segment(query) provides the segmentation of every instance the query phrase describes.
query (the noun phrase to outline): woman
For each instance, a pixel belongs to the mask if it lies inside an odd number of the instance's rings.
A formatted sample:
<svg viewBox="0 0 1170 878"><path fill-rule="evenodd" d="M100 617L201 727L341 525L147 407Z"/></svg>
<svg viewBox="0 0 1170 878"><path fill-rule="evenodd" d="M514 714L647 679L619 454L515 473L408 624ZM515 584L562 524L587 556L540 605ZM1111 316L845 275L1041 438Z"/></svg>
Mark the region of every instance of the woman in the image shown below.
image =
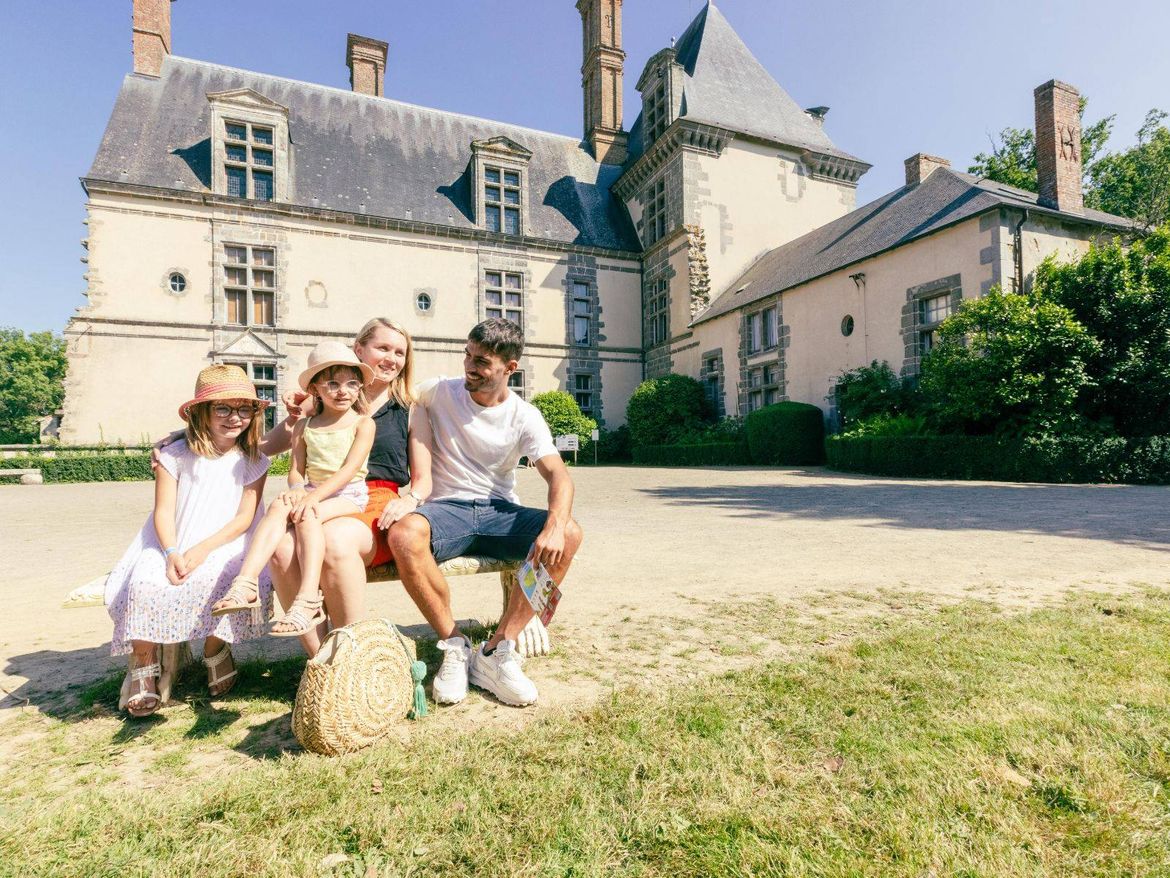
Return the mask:
<svg viewBox="0 0 1170 878"><path fill-rule="evenodd" d="M369 502L363 513L330 520L324 524L326 551L321 586L331 623L337 628L362 619L365 613L366 568L388 562L392 558L385 534L394 522L414 511L431 490L429 448L409 435L410 412L413 402L413 349L410 334L401 326L384 318L373 318L360 330L352 348L360 361L373 369L373 377L362 392L376 427L368 465ZM291 533L284 535L268 567L282 606L290 605L302 580ZM293 426L302 415L303 394L295 393L283 398L290 416L266 435L261 449L268 455L281 453L290 447ZM300 640L310 657L317 653L323 628L304 634ZM409 481L410 491L401 490Z"/></svg>

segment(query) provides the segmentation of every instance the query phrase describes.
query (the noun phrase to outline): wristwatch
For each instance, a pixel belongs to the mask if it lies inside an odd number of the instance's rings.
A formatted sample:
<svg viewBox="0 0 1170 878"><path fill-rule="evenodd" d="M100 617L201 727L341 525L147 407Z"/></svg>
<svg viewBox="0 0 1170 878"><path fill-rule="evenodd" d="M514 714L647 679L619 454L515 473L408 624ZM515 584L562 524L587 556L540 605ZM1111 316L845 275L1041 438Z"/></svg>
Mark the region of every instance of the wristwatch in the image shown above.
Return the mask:
<svg viewBox="0 0 1170 878"><path fill-rule="evenodd" d="M409 496L415 499L418 505L423 505L424 499L415 493L412 488L405 492L405 495Z"/></svg>

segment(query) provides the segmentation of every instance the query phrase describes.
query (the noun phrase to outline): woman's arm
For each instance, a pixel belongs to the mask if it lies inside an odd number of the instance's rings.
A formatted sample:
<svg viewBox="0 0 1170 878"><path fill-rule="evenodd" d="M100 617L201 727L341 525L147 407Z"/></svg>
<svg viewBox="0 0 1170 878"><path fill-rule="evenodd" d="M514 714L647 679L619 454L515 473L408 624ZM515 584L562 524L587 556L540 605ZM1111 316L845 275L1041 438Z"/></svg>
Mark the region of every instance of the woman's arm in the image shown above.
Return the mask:
<svg viewBox="0 0 1170 878"><path fill-rule="evenodd" d="M411 408L408 439L408 451L410 478L410 488L408 493L388 503L379 519L378 526L387 530L393 523L414 512L430 494L432 490L431 466L432 460L431 442L432 438L430 423L426 408L421 405L416 405Z"/></svg>
<svg viewBox="0 0 1170 878"><path fill-rule="evenodd" d="M236 514L219 530L183 554L188 574L201 564L212 551L230 542L246 532L255 518L256 511L260 504L267 475L266 473L255 481L245 487Z"/></svg>
<svg viewBox="0 0 1170 878"><path fill-rule="evenodd" d="M182 553L178 551L177 540L177 531L175 518L177 491L177 481L166 468L159 465L155 471L155 499L153 515L153 523L160 546L164 552L167 564L167 577L172 584L177 585L186 577L188 572Z"/></svg>
<svg viewBox="0 0 1170 878"><path fill-rule="evenodd" d="M359 468L367 461L375 435L375 425L371 417L362 416L356 426L354 440L340 468L320 485L315 485L298 509L294 511L293 520L300 521L309 505L313 506L335 493L351 481Z"/></svg>

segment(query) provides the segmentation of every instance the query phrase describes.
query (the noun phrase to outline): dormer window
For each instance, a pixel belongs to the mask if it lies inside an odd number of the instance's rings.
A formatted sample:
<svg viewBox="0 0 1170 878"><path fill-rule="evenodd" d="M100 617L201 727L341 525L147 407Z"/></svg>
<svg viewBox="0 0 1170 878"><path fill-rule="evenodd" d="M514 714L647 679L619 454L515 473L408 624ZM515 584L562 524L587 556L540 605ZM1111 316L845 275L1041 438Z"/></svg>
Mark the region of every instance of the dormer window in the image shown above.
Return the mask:
<svg viewBox="0 0 1170 878"><path fill-rule="evenodd" d="M648 60L636 87L642 97L642 128L644 145L648 148L661 137L681 111L682 85L684 73L683 68L677 63L675 49L669 48L660 51Z"/></svg>
<svg viewBox="0 0 1170 878"><path fill-rule="evenodd" d="M249 88L207 94L212 109L212 189L215 193L249 200L286 202L290 200L289 185L288 110Z"/></svg>
<svg viewBox="0 0 1170 878"><path fill-rule="evenodd" d="M648 94L644 109L644 119L647 143L651 143L659 137L665 130L669 122L669 117L666 99L666 88L665 81L660 74L657 84Z"/></svg>
<svg viewBox="0 0 1170 878"><path fill-rule="evenodd" d="M532 152L504 135L485 140L473 141L471 170L474 185L476 223L487 231L514 236L527 234L527 208L526 175Z"/></svg>
<svg viewBox="0 0 1170 878"><path fill-rule="evenodd" d="M521 173L517 170L509 170L505 168L486 166L484 172L484 208L485 226L488 230L513 235L521 235Z"/></svg>
<svg viewBox="0 0 1170 878"><path fill-rule="evenodd" d="M244 122L225 120L225 138L224 151L226 195L270 202L274 197L273 169L274 165L273 140L273 131L271 127Z"/></svg>

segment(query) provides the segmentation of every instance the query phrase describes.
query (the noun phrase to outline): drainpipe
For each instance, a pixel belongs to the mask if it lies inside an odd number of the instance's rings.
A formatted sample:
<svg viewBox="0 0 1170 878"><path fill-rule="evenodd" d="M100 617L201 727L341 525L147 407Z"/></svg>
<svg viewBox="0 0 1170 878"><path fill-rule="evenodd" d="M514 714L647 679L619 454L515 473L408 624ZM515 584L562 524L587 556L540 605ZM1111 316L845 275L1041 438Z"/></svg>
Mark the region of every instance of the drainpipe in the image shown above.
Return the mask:
<svg viewBox="0 0 1170 878"><path fill-rule="evenodd" d="M1022 294L1024 290L1022 228L1029 217L1029 210L1024 208L1019 222L1015 227L1013 234L1013 240L1015 263L1015 290L1016 294Z"/></svg>
<svg viewBox="0 0 1170 878"><path fill-rule="evenodd" d="M854 282L861 299L861 313L863 336L863 353L864 361L863 365L867 365L870 362L868 354L868 326L866 316L866 274L862 271L849 276Z"/></svg>

